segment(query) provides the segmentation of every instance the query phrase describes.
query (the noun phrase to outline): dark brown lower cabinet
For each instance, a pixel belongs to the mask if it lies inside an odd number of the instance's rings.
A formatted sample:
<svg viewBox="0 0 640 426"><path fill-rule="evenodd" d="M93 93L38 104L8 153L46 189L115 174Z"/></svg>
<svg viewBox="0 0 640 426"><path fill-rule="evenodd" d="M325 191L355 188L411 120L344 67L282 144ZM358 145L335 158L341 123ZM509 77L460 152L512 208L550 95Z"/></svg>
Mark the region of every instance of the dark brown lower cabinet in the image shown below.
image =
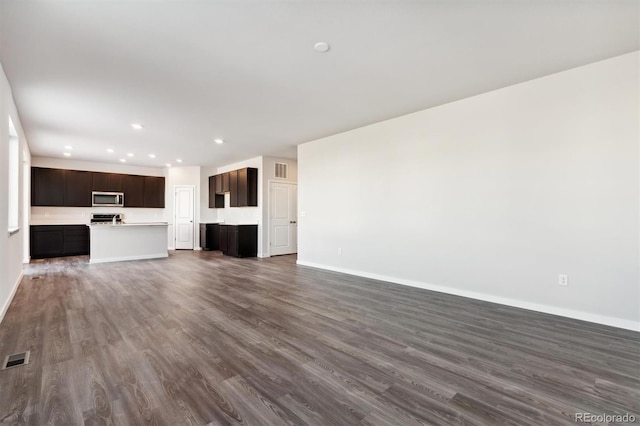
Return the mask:
<svg viewBox="0 0 640 426"><path fill-rule="evenodd" d="M219 225L220 231L220 241L219 245L220 249L226 255L238 257L257 257L257 225Z"/></svg>
<svg viewBox="0 0 640 426"><path fill-rule="evenodd" d="M88 255L90 250L89 239L89 228L85 225L32 225L30 228L30 255L32 259L36 259L78 255Z"/></svg>
<svg viewBox="0 0 640 426"><path fill-rule="evenodd" d="M220 228L219 224L210 223L212 224L200 224L200 247L204 250L219 250L220 234Z"/></svg>

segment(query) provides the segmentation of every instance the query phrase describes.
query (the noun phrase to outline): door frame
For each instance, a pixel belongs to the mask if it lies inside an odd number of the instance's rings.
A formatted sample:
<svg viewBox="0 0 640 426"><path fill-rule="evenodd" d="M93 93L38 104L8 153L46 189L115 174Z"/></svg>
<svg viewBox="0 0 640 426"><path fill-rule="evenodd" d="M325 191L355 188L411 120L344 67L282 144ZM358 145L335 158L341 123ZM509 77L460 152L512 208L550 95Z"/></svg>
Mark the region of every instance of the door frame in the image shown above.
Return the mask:
<svg viewBox="0 0 640 426"><path fill-rule="evenodd" d="M197 221L196 212L197 201L196 196L196 185L173 185L173 213L172 217L173 221L173 234L172 238L174 251L176 248L177 222L176 218L177 212L177 188L191 188L193 193L193 220L192 233L193 248L190 250L195 250L198 245L196 242L196 225Z"/></svg>
<svg viewBox="0 0 640 426"><path fill-rule="evenodd" d="M268 193L267 220L266 226L267 230L267 251L266 256L262 255L265 257L271 257L271 237L272 239L271 230L271 210L273 199L271 195L271 188L273 183L281 184L285 184L295 186L296 194L296 223L297 221L297 193L298 183L296 182L285 181L269 179L268 182ZM296 254L297 252L298 238L296 233Z"/></svg>

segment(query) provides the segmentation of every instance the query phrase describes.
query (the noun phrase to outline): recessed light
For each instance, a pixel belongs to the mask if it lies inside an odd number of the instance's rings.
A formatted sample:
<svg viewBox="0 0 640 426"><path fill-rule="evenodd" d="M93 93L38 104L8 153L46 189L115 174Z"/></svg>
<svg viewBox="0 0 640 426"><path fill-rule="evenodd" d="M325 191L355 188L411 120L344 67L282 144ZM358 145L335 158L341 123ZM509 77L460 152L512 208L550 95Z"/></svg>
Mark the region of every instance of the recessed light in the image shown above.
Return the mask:
<svg viewBox="0 0 640 426"><path fill-rule="evenodd" d="M135 155L132 153L127 153L128 158L129 157L133 157Z"/></svg>
<svg viewBox="0 0 640 426"><path fill-rule="evenodd" d="M330 46L328 43L324 42L319 42L314 45L314 49L318 52L320 53L324 53L330 50Z"/></svg>
<svg viewBox="0 0 640 426"><path fill-rule="evenodd" d="M156 158L156 155L154 154L149 154L147 155L151 158Z"/></svg>
<svg viewBox="0 0 640 426"><path fill-rule="evenodd" d="M181 159L176 159L176 162L181 163L182 163L183 160Z"/></svg>
<svg viewBox="0 0 640 426"><path fill-rule="evenodd" d="M68 150L73 150L73 147L69 145L65 145L65 146L64 148Z"/></svg>
<svg viewBox="0 0 640 426"><path fill-rule="evenodd" d="M144 126L142 124L138 123L131 123L131 127L136 130L140 130L144 128Z"/></svg>
<svg viewBox="0 0 640 426"><path fill-rule="evenodd" d="M171 165L172 164L168 163L167 162L166 167L171 167Z"/></svg>
<svg viewBox="0 0 640 426"><path fill-rule="evenodd" d="M122 158L118 161L125 163L126 161L126 159Z"/></svg>
<svg viewBox="0 0 640 426"><path fill-rule="evenodd" d="M113 153L114 151L114 150L110 148L106 150L108 153Z"/></svg>
<svg viewBox="0 0 640 426"><path fill-rule="evenodd" d="M224 142L224 140L220 138L216 138L215 140L214 138L214 142L218 144L223 144Z"/></svg>
<svg viewBox="0 0 640 426"><path fill-rule="evenodd" d="M71 155L71 153L65 152L62 154L67 157L70 157Z"/></svg>

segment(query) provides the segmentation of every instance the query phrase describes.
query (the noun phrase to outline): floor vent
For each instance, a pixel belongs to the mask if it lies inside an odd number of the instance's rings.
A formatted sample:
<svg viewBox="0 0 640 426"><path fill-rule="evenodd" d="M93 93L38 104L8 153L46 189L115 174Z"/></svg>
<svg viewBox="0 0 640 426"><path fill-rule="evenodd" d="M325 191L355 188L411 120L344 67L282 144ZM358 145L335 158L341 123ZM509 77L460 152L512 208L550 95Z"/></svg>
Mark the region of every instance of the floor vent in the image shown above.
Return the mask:
<svg viewBox="0 0 640 426"><path fill-rule="evenodd" d="M42 278L41 276L33 276L32 275L31 280L38 280Z"/></svg>
<svg viewBox="0 0 640 426"><path fill-rule="evenodd" d="M30 351L19 353L7 356L4 361L2 365L2 370L10 368L28 364L29 361Z"/></svg>

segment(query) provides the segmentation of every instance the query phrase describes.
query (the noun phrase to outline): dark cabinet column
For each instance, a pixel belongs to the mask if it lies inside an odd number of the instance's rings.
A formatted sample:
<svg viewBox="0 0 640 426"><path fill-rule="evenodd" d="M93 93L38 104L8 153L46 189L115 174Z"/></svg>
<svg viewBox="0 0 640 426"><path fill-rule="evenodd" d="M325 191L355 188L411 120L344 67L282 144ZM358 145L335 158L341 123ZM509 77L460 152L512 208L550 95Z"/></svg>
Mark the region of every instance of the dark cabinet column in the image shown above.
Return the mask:
<svg viewBox="0 0 640 426"><path fill-rule="evenodd" d="M64 170L32 167L31 172L31 206L64 206L65 181Z"/></svg>
<svg viewBox="0 0 640 426"><path fill-rule="evenodd" d="M225 193L230 191L230 172L226 172L221 175L222 177L222 193Z"/></svg>
<svg viewBox="0 0 640 426"><path fill-rule="evenodd" d="M226 225L220 225L219 230L219 248L225 255L228 250L228 231L230 226Z"/></svg>
<svg viewBox="0 0 640 426"><path fill-rule="evenodd" d="M122 187L124 195L124 207L144 207L145 177L136 175L124 175L122 179Z"/></svg>
<svg viewBox="0 0 640 426"><path fill-rule="evenodd" d="M144 207L157 208L165 208L165 177L160 177L144 176Z"/></svg>
<svg viewBox="0 0 640 426"><path fill-rule="evenodd" d="M221 182L218 175L214 176L209 176L209 208L224 208L224 194L217 193L218 182Z"/></svg>
<svg viewBox="0 0 640 426"><path fill-rule="evenodd" d="M71 170L65 170L64 173L65 178L64 191L64 206L73 207L91 207L92 203L91 196L92 172Z"/></svg>
<svg viewBox="0 0 640 426"><path fill-rule="evenodd" d="M213 179L214 185L214 192L217 194L223 194L223 189L222 191L223 186L222 175L217 175L213 176L214 180Z"/></svg>
<svg viewBox="0 0 640 426"><path fill-rule="evenodd" d="M258 176L256 168L244 168L236 171L236 180L235 189L231 190L230 205L233 207L238 207L257 206L257 198Z"/></svg>
<svg viewBox="0 0 640 426"><path fill-rule="evenodd" d="M229 176L230 198L230 207L239 207L238 180L238 169L233 171L229 172Z"/></svg>

